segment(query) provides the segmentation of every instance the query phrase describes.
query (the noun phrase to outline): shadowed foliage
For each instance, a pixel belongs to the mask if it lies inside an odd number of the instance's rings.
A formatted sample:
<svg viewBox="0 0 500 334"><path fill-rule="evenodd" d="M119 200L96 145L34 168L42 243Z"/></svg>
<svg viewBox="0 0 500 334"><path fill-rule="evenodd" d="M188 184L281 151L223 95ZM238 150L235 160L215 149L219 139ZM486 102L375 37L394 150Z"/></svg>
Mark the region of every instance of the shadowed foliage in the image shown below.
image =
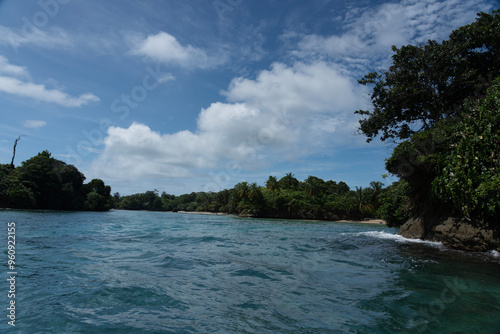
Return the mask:
<svg viewBox="0 0 500 334"><path fill-rule="evenodd" d="M500 215L500 167L498 157L500 152L500 62L500 10L495 10L491 14L479 13L476 21L452 32L448 40L442 42L430 41L423 45L394 48L393 65L383 74L371 73L359 82L373 87L372 99L373 111L356 111L366 117L360 121L360 130L371 140L380 134L382 141L391 138L401 141L385 164L389 172L400 177L402 181L381 192L379 214L393 225L399 225L410 216L421 217L433 217L435 223L442 217L455 217L491 226L498 226Z"/></svg>
<svg viewBox="0 0 500 334"><path fill-rule="evenodd" d="M360 188L356 191L351 191L345 182L326 181L314 176L310 176L303 182L296 179L291 172L279 180L274 176L269 177L264 186L260 186L256 183L240 182L231 189L226 189L216 193L212 192L208 193L204 192L187 194L177 196L164 193L160 196L155 192L149 191L142 193L122 197L115 193L117 208L133 210L177 211L202 211L227 213L257 217L328 220L372 218L377 217L377 210L381 201L379 197L383 193L383 184L379 182L372 182L369 188ZM155 206L150 205L157 202Z"/></svg>
<svg viewBox="0 0 500 334"><path fill-rule="evenodd" d="M105 186L103 180L95 179L88 184L84 185L85 176L74 166L65 163L52 157L48 151L44 151L25 161L18 167L8 164L0 165L0 207L7 208L60 210L81 210L104 211L109 210L113 204L113 200L110 194L111 190L110 186Z"/></svg>

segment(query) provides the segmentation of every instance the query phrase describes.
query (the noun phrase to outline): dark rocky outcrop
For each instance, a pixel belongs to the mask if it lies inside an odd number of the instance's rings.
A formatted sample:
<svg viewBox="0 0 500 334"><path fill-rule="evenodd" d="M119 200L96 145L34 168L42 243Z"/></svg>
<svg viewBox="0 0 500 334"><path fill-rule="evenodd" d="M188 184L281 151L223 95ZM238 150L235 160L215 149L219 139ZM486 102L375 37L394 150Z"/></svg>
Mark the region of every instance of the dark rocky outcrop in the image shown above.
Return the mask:
<svg viewBox="0 0 500 334"><path fill-rule="evenodd" d="M482 251L495 250L500 251L500 228L494 226L490 224L474 221L470 221L464 218L446 217L439 218L433 217L416 217L409 220L403 225L402 225L398 234L410 239L418 239L441 242L448 247L456 249L472 251Z"/></svg>

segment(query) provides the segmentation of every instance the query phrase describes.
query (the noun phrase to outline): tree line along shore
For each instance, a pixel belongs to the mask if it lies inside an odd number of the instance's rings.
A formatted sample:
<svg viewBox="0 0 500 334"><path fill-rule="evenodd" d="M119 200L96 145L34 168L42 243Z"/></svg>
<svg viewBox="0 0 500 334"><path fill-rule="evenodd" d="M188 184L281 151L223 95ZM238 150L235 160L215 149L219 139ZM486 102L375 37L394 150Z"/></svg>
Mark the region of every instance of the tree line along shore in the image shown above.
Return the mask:
<svg viewBox="0 0 500 334"><path fill-rule="evenodd" d="M168 194L164 191L161 195L157 190L122 197L118 194L114 195L116 208L129 210L180 211L225 213L251 217L297 219L328 220L359 220L367 218L380 218L386 220L390 226L400 225L408 218L405 214L405 198L394 198L395 195L404 194L394 190L401 186L397 183L386 188L381 182L371 182L368 188L357 187L352 191L344 181L337 182L330 180L326 181L314 176L309 176L305 181L298 181L291 172L279 179L270 175L264 186L260 186L256 183L240 182L231 189L226 189L219 192L195 192L178 196ZM402 206L394 211L394 206L398 204Z"/></svg>
<svg viewBox="0 0 500 334"><path fill-rule="evenodd" d="M312 175L303 181L298 181L291 172L280 179L270 175L264 186L242 182L229 189L218 192L194 192L178 196L165 193L161 194L156 190L125 196L116 193L111 197L111 188L99 179L94 179L85 185L85 176L74 166L53 158L50 152L44 151L15 167L11 164L0 164L0 208L60 210L77 211L107 211L113 208L131 210L168 211L188 211L235 214L240 216L297 219L330 220L359 220L367 218L381 218L386 220L390 226L398 226L408 218L405 214L405 200L394 196L404 196L404 191L396 191L401 187L399 182L384 189L382 182L371 182L369 187L351 190L345 182L325 181ZM398 203L401 207L395 208Z"/></svg>

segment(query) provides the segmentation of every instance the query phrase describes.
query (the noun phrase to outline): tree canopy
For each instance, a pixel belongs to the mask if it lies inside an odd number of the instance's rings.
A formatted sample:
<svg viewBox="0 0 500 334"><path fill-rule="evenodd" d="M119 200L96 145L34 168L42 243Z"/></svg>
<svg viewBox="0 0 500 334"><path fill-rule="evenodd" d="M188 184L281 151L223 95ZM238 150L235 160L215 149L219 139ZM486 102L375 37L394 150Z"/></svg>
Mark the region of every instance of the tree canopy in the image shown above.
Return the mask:
<svg viewBox="0 0 500 334"><path fill-rule="evenodd" d="M456 216L470 220L497 225L500 217L500 167L498 158L500 150L500 58L498 51L500 44L500 10L495 10L492 14L480 13L476 21L452 32L449 39L440 43L429 41L426 45L395 47L392 66L382 75L371 73L359 82L373 85L373 111L356 111L368 117L360 121L360 130L371 140L380 133L382 141L391 138L401 140L386 163L387 171L403 179L381 197L386 203L381 205L380 212L385 212L389 218L399 220L409 214L417 216ZM385 195L397 198L400 204L394 207L384 199Z"/></svg>
<svg viewBox="0 0 500 334"><path fill-rule="evenodd" d="M0 207L31 209L70 210L82 210L103 211L108 210L112 207L111 188L104 185L103 180L95 179L88 184L84 185L85 176L73 165L69 165L52 157L49 151L44 151L23 162L20 167L15 167L11 164L0 164Z"/></svg>
<svg viewBox="0 0 500 334"><path fill-rule="evenodd" d="M406 206L404 200L397 202L391 193L382 199L379 197L386 192L381 182L372 182L368 188L358 188L353 192L345 182L326 181L314 176L309 176L305 181L298 181L291 172L279 180L274 176L270 176L263 187L256 183L240 182L230 189L226 189L216 193L212 192L205 192L185 194L178 196L162 193L160 196L156 190L122 197L115 193L117 208L134 210L177 211L203 211L236 214L244 216L276 218L309 219L328 220L374 218L384 218L389 217L385 211L380 213L377 209L388 202L396 202ZM401 215L391 220L394 225L400 225L406 217L402 211Z"/></svg>
<svg viewBox="0 0 500 334"><path fill-rule="evenodd" d="M460 114L464 101L482 97L500 70L500 57L498 52L500 45L500 9L491 14L479 13L476 21L452 32L448 39L441 43L431 40L421 45L408 45L398 48L393 46L392 64L387 71L381 74L374 72L368 74L358 82L372 87L372 96L373 110L359 110L355 113L365 116L360 122L360 131L367 136L367 142L379 135L382 141L387 139L406 140L414 134L428 129L441 119Z"/></svg>
<svg viewBox="0 0 500 334"><path fill-rule="evenodd" d="M496 222L500 216L500 165L499 161L500 149L500 80L496 79L495 84L489 89L484 99L471 102L465 106L462 120L458 122L451 122L445 119L437 123L435 127L413 136L410 140L399 145L385 165L389 171L407 181L409 185L409 194L416 210L422 212L443 210L466 217Z"/></svg>

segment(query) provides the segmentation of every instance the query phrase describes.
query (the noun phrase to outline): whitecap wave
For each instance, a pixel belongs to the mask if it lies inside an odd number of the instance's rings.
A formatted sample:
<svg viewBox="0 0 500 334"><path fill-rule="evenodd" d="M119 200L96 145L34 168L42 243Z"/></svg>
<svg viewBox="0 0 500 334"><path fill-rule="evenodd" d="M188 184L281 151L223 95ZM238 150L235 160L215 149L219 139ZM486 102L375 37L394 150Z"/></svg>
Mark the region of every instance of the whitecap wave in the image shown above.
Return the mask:
<svg viewBox="0 0 500 334"><path fill-rule="evenodd" d="M492 250L488 252L491 257L496 258L500 258L500 252L499 252L495 250Z"/></svg>
<svg viewBox="0 0 500 334"><path fill-rule="evenodd" d="M388 240L392 240L399 243L413 243L424 244L433 246L441 248L445 246L441 242L437 242L429 241L418 239L410 239L397 234L394 234L381 231L369 231L367 232L362 232L354 233L355 236L366 236L375 238L380 239Z"/></svg>

